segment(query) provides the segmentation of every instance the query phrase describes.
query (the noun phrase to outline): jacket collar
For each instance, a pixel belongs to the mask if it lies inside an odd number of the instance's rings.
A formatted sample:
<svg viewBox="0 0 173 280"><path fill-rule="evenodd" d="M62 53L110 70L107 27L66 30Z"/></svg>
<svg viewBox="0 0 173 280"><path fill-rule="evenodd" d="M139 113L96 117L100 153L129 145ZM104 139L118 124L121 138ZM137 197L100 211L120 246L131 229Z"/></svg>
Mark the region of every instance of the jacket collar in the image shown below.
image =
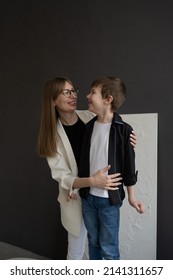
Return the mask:
<svg viewBox="0 0 173 280"><path fill-rule="evenodd" d="M118 124L123 125L124 123L120 115L116 113L115 112L112 120L112 125L113 125L116 124L114 125ZM95 116L88 124L89 127L91 123L92 126L97 119L97 116Z"/></svg>
<svg viewBox="0 0 173 280"><path fill-rule="evenodd" d="M120 115L116 113L114 113L114 115L112 123L119 124L121 124L122 126L123 122L123 121Z"/></svg>

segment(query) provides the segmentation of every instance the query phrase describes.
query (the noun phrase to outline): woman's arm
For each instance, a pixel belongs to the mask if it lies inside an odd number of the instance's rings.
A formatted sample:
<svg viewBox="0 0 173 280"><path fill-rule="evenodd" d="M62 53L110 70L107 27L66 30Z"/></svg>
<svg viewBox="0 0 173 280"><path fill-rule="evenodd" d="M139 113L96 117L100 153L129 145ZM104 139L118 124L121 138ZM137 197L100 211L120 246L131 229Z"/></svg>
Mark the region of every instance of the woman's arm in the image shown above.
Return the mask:
<svg viewBox="0 0 173 280"><path fill-rule="evenodd" d="M74 180L73 185L73 189L77 189L86 187L90 186L91 187L95 187L102 188L108 190L116 190L119 184L120 185L122 183L118 182L122 180L122 177L119 176L122 174L118 173L113 174L109 175L106 175L105 172L107 172L110 168L110 166L107 166L105 167L92 176L84 178L80 178L78 177Z"/></svg>
<svg viewBox="0 0 173 280"><path fill-rule="evenodd" d="M77 170L76 168L75 174L73 174L63 156L57 155L56 157L47 159L49 167L50 167L52 178L58 182L59 183L59 187L61 187L71 192L73 189L77 189L90 186L93 187L103 188L109 190L109 189L114 190L118 188L116 187L120 184L119 181L123 179L120 177L120 173L117 173L109 175L105 175L105 172L109 170L110 166L107 166L92 176L91 177L81 178L77 177Z"/></svg>

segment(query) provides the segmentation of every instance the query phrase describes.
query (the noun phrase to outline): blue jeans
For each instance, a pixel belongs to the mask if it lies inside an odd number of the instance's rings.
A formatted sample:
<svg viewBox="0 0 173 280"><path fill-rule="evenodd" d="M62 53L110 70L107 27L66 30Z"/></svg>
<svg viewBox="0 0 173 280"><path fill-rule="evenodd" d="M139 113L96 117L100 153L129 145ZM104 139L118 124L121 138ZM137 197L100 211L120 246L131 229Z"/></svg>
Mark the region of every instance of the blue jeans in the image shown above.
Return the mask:
<svg viewBox="0 0 173 280"><path fill-rule="evenodd" d="M88 199L82 199L82 206L83 216L86 228L88 232L89 252L89 259L94 260L99 260L103 259L110 260L117 260L120 258L119 253L119 230L120 210L121 204L117 205L110 205L109 199L105 198L99 197L89 194Z"/></svg>

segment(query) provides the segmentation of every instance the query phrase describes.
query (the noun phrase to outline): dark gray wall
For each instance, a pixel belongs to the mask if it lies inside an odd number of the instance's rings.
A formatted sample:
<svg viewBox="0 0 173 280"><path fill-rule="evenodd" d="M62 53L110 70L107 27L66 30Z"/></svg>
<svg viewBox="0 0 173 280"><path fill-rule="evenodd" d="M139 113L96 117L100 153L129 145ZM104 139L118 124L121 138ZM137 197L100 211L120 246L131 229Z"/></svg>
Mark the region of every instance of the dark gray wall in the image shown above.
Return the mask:
<svg viewBox="0 0 173 280"><path fill-rule="evenodd" d="M56 182L52 181L46 161L37 156L36 149L43 85L47 79L60 75L65 75L72 79L76 85L80 87L79 108L84 109L87 105L85 96L89 89L91 81L95 78L104 75L116 75L123 79L126 84L128 92L127 100L119 112L124 113L158 113L159 118L158 179L158 218L157 255L158 259L173 259L173 226L171 221L173 189L172 184L173 133L170 127L170 121L173 117L172 105L173 101L172 68L173 54L173 19L172 15L173 7L173 1L141 0L131 1L127 0L85 1L58 0L22 1L1 1L0 16L0 32L1 36L0 51L0 90L1 94L0 109L0 156L0 240L28 249L36 253L56 259L65 259L66 252L67 238L65 230L61 226L59 214L59 206L56 200L58 189Z"/></svg>

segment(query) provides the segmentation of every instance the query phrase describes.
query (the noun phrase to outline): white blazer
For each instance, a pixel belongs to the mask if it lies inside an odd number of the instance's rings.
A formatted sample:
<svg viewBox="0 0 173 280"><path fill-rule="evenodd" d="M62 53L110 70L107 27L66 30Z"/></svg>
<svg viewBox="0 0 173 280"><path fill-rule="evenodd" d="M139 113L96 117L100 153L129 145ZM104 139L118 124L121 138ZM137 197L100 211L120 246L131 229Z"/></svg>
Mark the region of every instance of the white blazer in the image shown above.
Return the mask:
<svg viewBox="0 0 173 280"><path fill-rule="evenodd" d="M52 177L55 180L59 183L59 191L58 200L60 204L61 222L65 229L72 234L79 237L80 232L82 219L82 215L81 200L77 189L75 191L77 195L77 200L73 200L67 201L67 197L70 190L72 190L73 183L75 179L78 175L78 171L76 161L70 143L63 127L59 119L57 122L58 139L57 140L57 153L55 157L51 158L47 158L48 164L50 168ZM82 111L77 110L76 112L82 121L86 123L94 117L94 114L86 110Z"/></svg>

